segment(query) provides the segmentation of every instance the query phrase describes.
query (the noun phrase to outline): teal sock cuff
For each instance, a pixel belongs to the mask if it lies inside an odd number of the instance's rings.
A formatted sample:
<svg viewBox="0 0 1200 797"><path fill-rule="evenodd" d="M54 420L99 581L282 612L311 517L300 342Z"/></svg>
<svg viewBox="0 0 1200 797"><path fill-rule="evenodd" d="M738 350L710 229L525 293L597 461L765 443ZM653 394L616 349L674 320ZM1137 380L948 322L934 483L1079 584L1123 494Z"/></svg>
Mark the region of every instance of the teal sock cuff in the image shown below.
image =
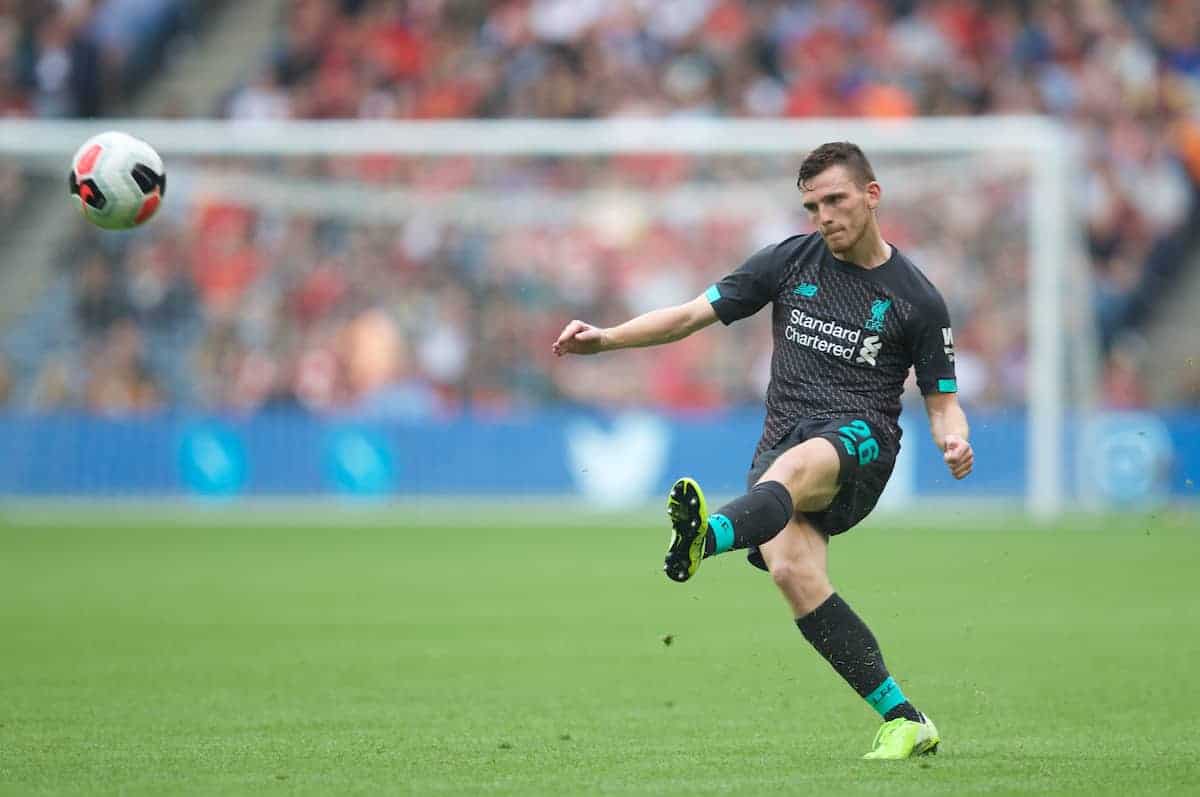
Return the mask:
<svg viewBox="0 0 1200 797"><path fill-rule="evenodd" d="M732 522L723 514L714 514L709 516L708 521L709 528L713 531L715 541L714 554L719 554L731 550L734 542L734 532Z"/></svg>
<svg viewBox="0 0 1200 797"><path fill-rule="evenodd" d="M864 699L882 716L907 700L899 686L893 678L889 677Z"/></svg>

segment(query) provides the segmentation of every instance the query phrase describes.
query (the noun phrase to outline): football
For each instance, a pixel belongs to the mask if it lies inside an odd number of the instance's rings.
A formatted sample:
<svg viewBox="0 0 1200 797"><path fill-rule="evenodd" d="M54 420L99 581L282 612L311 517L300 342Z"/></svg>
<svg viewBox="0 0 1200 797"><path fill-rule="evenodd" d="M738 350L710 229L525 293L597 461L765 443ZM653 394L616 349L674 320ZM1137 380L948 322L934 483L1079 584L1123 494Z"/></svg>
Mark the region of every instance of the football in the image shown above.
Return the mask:
<svg viewBox="0 0 1200 797"><path fill-rule="evenodd" d="M123 230L139 226L151 218L159 208L166 190L166 177L161 157L148 143L125 133L111 131L94 136L83 143L73 157L69 180L70 194L77 198L83 214L90 222L104 229Z"/></svg>

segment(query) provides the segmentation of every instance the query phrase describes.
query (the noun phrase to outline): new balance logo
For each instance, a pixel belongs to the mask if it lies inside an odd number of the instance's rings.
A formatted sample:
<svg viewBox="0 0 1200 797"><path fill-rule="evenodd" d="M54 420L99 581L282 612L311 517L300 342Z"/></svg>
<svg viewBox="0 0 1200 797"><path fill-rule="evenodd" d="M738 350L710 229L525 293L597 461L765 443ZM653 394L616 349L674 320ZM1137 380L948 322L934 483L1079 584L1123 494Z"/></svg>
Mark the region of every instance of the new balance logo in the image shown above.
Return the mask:
<svg viewBox="0 0 1200 797"><path fill-rule="evenodd" d="M882 347L882 342L878 335L872 335L865 338L856 361L858 363L864 363L872 366L876 366L878 356Z"/></svg>
<svg viewBox="0 0 1200 797"><path fill-rule="evenodd" d="M799 295L805 298L812 298L818 291L818 286L810 283L803 283L795 287L793 292L795 295Z"/></svg>

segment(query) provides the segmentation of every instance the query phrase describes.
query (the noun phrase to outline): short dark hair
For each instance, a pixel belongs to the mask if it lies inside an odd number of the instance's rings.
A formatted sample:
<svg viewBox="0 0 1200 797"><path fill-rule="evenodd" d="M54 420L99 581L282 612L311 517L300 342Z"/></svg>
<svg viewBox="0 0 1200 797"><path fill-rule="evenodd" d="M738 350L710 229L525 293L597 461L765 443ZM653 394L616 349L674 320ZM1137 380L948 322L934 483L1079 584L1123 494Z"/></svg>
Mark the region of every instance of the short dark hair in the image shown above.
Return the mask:
<svg viewBox="0 0 1200 797"><path fill-rule="evenodd" d="M805 190L805 184L829 168L838 164L846 166L860 186L876 180L872 166L861 149L856 144L846 141L825 143L811 152L801 164L797 181L797 186L801 191Z"/></svg>

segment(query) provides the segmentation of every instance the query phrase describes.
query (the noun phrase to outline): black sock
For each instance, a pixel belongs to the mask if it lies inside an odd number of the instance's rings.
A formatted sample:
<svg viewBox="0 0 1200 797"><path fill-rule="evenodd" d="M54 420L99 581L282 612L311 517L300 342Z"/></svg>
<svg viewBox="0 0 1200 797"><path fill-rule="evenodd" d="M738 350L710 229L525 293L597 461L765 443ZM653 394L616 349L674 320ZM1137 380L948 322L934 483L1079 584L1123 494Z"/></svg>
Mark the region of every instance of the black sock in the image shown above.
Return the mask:
<svg viewBox="0 0 1200 797"><path fill-rule="evenodd" d="M793 514L793 503L790 494L780 482L766 481L755 485L750 492L721 507L717 512L710 515L705 547L705 557L735 549L742 549L762 544L774 537L787 525Z"/></svg>
<svg viewBox="0 0 1200 797"><path fill-rule="evenodd" d="M920 722L923 716L908 702L899 686L888 672L877 642L869 628L835 592L816 609L795 621L804 636L858 694L864 698L886 721L900 717Z"/></svg>

